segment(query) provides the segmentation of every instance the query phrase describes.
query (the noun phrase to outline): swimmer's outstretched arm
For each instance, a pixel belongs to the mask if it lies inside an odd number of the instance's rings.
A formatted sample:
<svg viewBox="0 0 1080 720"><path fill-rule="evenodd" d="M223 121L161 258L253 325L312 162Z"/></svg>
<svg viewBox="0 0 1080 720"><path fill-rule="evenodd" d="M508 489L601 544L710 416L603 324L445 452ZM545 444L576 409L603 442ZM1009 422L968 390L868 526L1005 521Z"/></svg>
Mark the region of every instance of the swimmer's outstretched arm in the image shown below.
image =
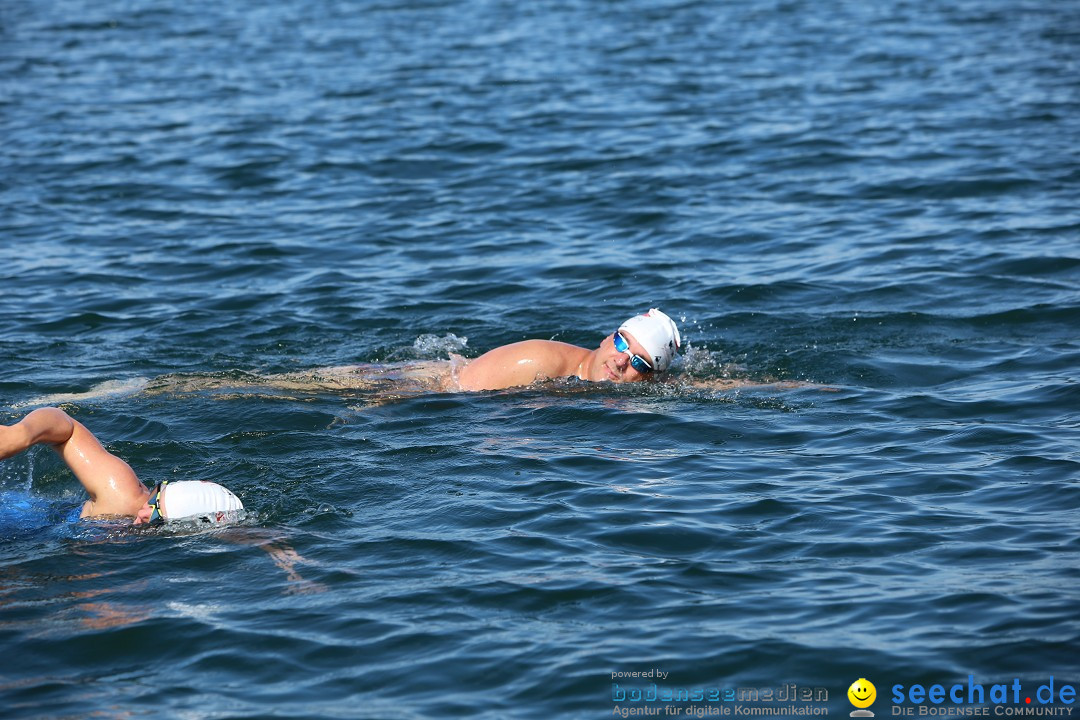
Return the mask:
<svg viewBox="0 0 1080 720"><path fill-rule="evenodd" d="M710 390L727 390L745 388L756 388L784 390L799 389L815 389L830 392L836 392L837 388L804 381L760 381L745 379L705 379L701 378L685 379L680 378L678 382L692 388Z"/></svg>
<svg viewBox="0 0 1080 720"><path fill-rule="evenodd" d="M49 444L61 457L89 494L90 498L84 505L81 516L112 515L135 515L146 501L149 493L126 462L106 451L97 439L87 428L58 408L43 408L33 411L13 426L0 426L0 459L8 458L38 444Z"/></svg>

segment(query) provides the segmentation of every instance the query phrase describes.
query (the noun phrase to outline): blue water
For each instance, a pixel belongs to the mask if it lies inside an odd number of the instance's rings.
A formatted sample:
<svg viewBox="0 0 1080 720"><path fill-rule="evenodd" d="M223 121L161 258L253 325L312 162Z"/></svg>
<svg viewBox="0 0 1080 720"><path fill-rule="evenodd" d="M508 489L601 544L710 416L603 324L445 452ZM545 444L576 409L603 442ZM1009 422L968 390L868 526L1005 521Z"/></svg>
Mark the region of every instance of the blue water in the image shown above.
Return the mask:
<svg viewBox="0 0 1080 720"><path fill-rule="evenodd" d="M162 478L215 480L235 490L251 512L243 524L227 529L136 532L120 524L51 523L82 498L78 483L45 448L0 464L0 544L0 704L5 718L106 716L608 718L619 703L612 674L663 669L672 688L823 687L831 717L848 717L847 687L859 677L877 684L876 716L891 716L891 686L958 682L1080 685L1080 81L1080 4L1051 0L866 3L781 1L275 2L7 0L0 14L0 422L11 423L40 403L60 403L151 483ZM265 384L266 376L315 377L325 366L438 360L536 336L593 347L624 318L656 305L680 321L687 347L668 385L624 387L565 382L520 390L471 394L377 385ZM755 383L742 388L702 387L723 379Z"/></svg>

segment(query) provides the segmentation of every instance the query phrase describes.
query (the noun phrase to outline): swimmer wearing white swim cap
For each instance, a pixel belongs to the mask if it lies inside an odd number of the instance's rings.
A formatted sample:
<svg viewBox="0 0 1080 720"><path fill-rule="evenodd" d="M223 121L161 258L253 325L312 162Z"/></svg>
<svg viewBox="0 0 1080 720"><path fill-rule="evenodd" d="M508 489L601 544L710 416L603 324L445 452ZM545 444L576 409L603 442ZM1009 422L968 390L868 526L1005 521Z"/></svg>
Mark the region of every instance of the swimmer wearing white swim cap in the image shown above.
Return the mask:
<svg viewBox="0 0 1080 720"><path fill-rule="evenodd" d="M47 444L57 452L88 493L89 499L84 504L79 517L134 516L134 524L195 517L209 519L213 522L224 522L236 519L244 505L233 493L216 483L201 481L161 482L151 493L125 461L108 452L87 428L58 408L43 408L33 411L13 426L0 426L0 459L5 459L38 444Z"/></svg>
<svg viewBox="0 0 1080 720"><path fill-rule="evenodd" d="M528 340L496 348L473 360L461 370L458 378L461 389L469 391L500 389L526 385L562 377L572 377L595 382L607 381L621 383L651 380L668 370L681 345L681 339L677 325L669 316L655 308L633 317L620 325L617 331L605 337L597 349L591 350L566 343L547 340Z"/></svg>
<svg viewBox="0 0 1080 720"><path fill-rule="evenodd" d="M654 369L660 372L667 371L681 345L681 337L677 326L671 318L659 310L654 308L644 314L635 316L624 322L619 328L619 334L630 335L652 356Z"/></svg>
<svg viewBox="0 0 1080 720"><path fill-rule="evenodd" d="M163 481L155 486L146 502L136 515L134 524L139 525L144 523L158 524L168 520L178 520L188 518L206 519L212 522L221 522L237 519L244 508L242 502L233 493L223 486L207 481Z"/></svg>

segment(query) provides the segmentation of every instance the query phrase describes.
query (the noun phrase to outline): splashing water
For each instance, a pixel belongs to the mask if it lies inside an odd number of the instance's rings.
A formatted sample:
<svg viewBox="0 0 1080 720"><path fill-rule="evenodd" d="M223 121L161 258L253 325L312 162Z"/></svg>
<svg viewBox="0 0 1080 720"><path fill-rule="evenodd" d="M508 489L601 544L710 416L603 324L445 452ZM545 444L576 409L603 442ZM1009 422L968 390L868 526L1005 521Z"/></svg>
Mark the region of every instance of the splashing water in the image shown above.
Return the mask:
<svg viewBox="0 0 1080 720"><path fill-rule="evenodd" d="M392 359L420 359L424 360L445 359L451 353L462 353L467 347L468 338L458 336L452 333L441 336L430 334L423 334L417 337L410 348L397 351L391 354Z"/></svg>

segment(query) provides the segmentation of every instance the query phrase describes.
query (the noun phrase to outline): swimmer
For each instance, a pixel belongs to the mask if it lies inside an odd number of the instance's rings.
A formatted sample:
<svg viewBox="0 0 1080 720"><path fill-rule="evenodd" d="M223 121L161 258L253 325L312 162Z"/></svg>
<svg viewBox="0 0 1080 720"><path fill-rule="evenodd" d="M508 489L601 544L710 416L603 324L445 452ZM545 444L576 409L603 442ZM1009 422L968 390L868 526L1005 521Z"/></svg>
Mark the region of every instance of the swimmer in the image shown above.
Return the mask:
<svg viewBox="0 0 1080 720"><path fill-rule="evenodd" d="M86 427L59 409L50 407L35 410L12 426L0 425L0 459L9 458L37 444L48 444L58 453L89 495L80 512L79 518L111 516L134 516L134 525L193 517L209 517L215 521L231 518L244 509L241 501L230 491L215 483L204 481L162 481L151 491L146 488L126 462L108 452Z"/></svg>
<svg viewBox="0 0 1080 720"><path fill-rule="evenodd" d="M48 404L60 400L94 400L120 383L129 391L149 394L214 392L252 395L257 392L272 397L300 397L311 392L361 392L370 406L434 392L466 392L523 387L558 378L573 377L592 382L632 383L658 379L668 371L682 343L677 323L658 309L652 309L621 324L616 332L604 338L596 350L550 340L527 340L495 348L472 360L451 352L449 360L427 360L327 367L264 376L236 371L212 374L166 375L151 381L117 381L81 394L39 397L23 405ZM762 384L747 379L683 377L679 382L687 387L710 390L727 390ZM771 383L778 388L797 385Z"/></svg>
<svg viewBox="0 0 1080 720"><path fill-rule="evenodd" d="M681 338L675 322L655 307L644 314L633 317L621 324L616 332L604 338L597 349L593 350L561 342L546 340L527 340L496 348L469 362L460 372L458 380L461 389L467 391L492 390L521 386L563 377L573 377L592 382L607 381L618 383L639 382L654 379L668 370L680 346Z"/></svg>

